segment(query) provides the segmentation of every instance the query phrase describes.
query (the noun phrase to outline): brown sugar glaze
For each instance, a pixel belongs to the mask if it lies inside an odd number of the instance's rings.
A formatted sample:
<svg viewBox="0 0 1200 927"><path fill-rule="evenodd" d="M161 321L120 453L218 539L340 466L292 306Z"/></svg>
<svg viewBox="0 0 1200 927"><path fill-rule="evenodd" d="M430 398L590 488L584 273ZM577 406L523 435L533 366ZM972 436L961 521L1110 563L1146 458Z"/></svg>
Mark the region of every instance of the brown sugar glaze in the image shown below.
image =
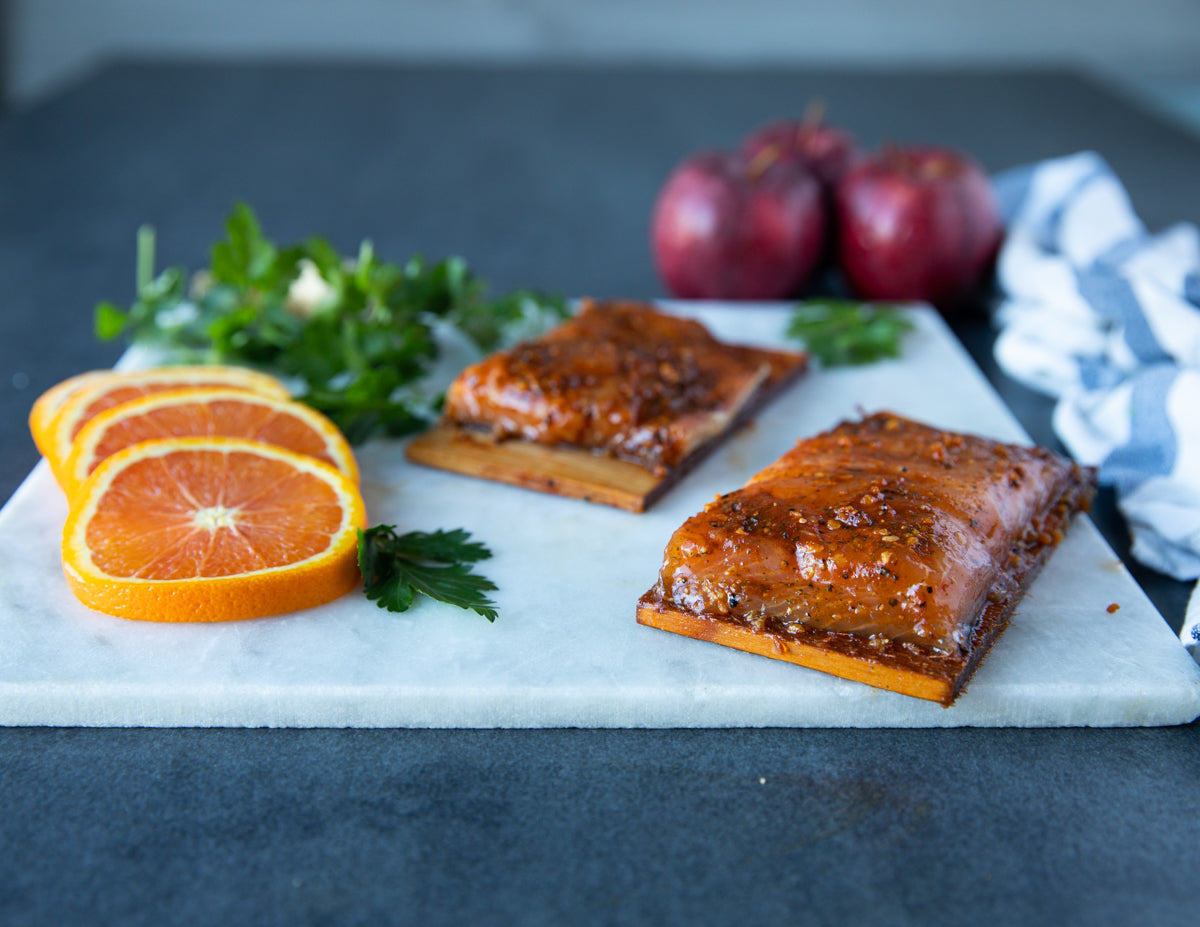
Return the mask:
<svg viewBox="0 0 1200 927"><path fill-rule="evenodd" d="M577 315L540 338L497 353L464 370L448 390L442 419L448 423L485 429L497 440L517 439L549 445L569 445L602 451L661 475L679 464L692 450L726 426L738 408L772 373L772 364L802 365L803 355L779 353L774 361L761 351L719 342L698 322L661 312L646 304L628 301L606 303L586 301Z"/></svg>
<svg viewBox="0 0 1200 927"><path fill-rule="evenodd" d="M705 616L784 638L816 631L849 635L872 646L894 650L895 645L956 657L971 649L974 627L989 605L1014 600L1030 552L1057 544L1067 511L1090 495L1091 474L1046 449L1021 447L936 429L887 413L880 413L803 441L737 491L721 496L677 530L668 545L653 597L683 612Z"/></svg>

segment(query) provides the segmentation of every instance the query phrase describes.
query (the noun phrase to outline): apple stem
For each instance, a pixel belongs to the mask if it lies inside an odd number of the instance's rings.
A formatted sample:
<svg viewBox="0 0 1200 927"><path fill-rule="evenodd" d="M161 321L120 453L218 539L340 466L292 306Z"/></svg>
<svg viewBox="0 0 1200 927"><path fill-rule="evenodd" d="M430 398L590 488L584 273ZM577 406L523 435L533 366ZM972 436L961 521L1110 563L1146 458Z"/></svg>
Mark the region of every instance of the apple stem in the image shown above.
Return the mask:
<svg viewBox="0 0 1200 927"><path fill-rule="evenodd" d="M757 152L746 167L746 175L748 180L757 181L778 159L781 152L778 146L772 144L768 144Z"/></svg>
<svg viewBox="0 0 1200 927"><path fill-rule="evenodd" d="M807 127L819 127L823 122L827 107L825 101L819 98L815 98L809 102L802 117L802 123Z"/></svg>

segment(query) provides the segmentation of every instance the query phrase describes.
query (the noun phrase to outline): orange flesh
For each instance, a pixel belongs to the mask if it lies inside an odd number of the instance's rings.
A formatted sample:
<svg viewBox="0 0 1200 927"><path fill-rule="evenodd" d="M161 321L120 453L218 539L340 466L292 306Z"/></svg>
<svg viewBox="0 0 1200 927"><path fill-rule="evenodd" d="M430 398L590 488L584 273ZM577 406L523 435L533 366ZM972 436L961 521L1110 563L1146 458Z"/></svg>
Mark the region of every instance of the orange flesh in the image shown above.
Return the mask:
<svg viewBox="0 0 1200 927"><path fill-rule="evenodd" d="M74 439L85 424L102 412L127 402L146 396L170 390L176 390L184 386L190 387L235 388L226 380L218 378L207 380L201 378L184 382L172 381L154 382L112 388L106 391L87 406L73 426L70 437Z"/></svg>
<svg viewBox="0 0 1200 927"><path fill-rule="evenodd" d="M298 418L281 414L269 406L248 401L226 400L206 400L161 407L115 423L105 431L103 439L97 442L93 451L94 461L89 468L89 473L105 458L124 448L142 441L189 435L220 435L241 437L283 447L316 458L336 467L340 464L328 453L326 439Z"/></svg>
<svg viewBox="0 0 1200 927"><path fill-rule="evenodd" d="M149 458L132 464L115 478L88 526L87 539L96 567L113 576L158 580L225 576L295 563L326 551L342 523L343 510L333 489L317 476L299 471L285 462L245 453L214 451ZM311 500L297 506L296 498Z"/></svg>

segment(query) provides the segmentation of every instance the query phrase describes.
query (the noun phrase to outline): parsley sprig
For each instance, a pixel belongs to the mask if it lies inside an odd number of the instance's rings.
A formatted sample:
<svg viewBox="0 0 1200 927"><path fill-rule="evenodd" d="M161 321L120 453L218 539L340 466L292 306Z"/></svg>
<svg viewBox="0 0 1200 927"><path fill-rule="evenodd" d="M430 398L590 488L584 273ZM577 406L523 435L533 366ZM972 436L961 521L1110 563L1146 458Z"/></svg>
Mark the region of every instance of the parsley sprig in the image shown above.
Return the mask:
<svg viewBox="0 0 1200 927"><path fill-rule="evenodd" d="M426 395L421 386L439 353L435 325L445 323L455 327L481 351L492 351L514 330L546 328L567 315L564 301L523 289L494 298L461 258L452 257L432 264L417 256L402 264L381 260L368 240L351 259L341 255L327 240L317 237L284 247L266 238L252 209L240 202L226 221L225 237L211 247L210 267L193 275L178 265L154 273L154 231L144 228L138 234L137 299L128 310L104 301L95 308L95 332L103 341L120 337L163 350L175 360L243 364L269 370L299 383L297 398L330 416L353 444L378 435L403 436L431 424L438 397Z"/></svg>
<svg viewBox="0 0 1200 927"><path fill-rule="evenodd" d="M913 323L891 304L873 304L841 299L813 299L797 304L787 328L787 335L802 342L808 351L826 366L859 365L890 357L899 357L902 337L913 328Z"/></svg>
<svg viewBox="0 0 1200 927"><path fill-rule="evenodd" d="M397 534L394 525L381 525L358 532L358 561L367 598L389 611L404 612L411 606L417 593L475 612L491 622L497 617L496 605L485 594L498 588L490 580L472 572L472 564L491 557L491 551L481 543L470 540L470 534L462 529Z"/></svg>

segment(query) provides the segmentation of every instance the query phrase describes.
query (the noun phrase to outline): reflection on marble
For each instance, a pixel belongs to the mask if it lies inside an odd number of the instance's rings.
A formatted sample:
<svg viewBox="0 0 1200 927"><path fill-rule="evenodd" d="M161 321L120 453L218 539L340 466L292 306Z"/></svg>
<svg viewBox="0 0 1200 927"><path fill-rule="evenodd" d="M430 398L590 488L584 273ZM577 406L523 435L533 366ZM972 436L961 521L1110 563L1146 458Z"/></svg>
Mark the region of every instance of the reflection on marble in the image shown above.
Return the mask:
<svg viewBox="0 0 1200 927"><path fill-rule="evenodd" d="M675 527L717 493L735 487L799 439L864 410L887 408L941 425L1014 441L1025 436L936 315L915 310L918 329L907 340L903 359L860 369L815 372L800 381L697 469L650 512L640 516L425 469L405 462L397 442L377 442L359 450L370 521L396 523L402 530L465 527L496 552L483 570L499 584L497 623L426 600L402 616L383 612L356 593L309 612L233 624L172 626L125 621L92 612L77 604L62 579L58 548L66 503L41 463L0 516L0 723L71 725L382 726L470 727L1140 725L1185 723L1200 715L1200 670L1088 521L1078 521L959 702L950 710L786 664L641 627L634 622L635 600L653 583L665 543ZM749 343L779 344L785 309L710 307L698 311L720 336Z"/></svg>

